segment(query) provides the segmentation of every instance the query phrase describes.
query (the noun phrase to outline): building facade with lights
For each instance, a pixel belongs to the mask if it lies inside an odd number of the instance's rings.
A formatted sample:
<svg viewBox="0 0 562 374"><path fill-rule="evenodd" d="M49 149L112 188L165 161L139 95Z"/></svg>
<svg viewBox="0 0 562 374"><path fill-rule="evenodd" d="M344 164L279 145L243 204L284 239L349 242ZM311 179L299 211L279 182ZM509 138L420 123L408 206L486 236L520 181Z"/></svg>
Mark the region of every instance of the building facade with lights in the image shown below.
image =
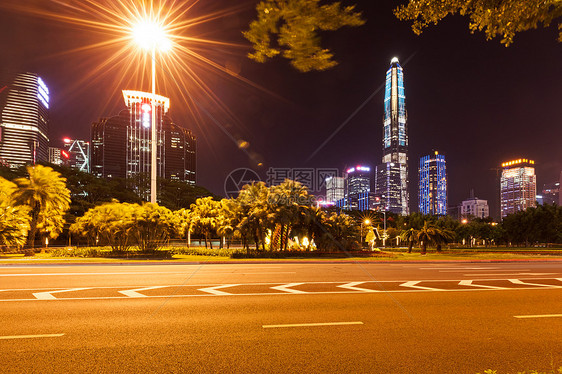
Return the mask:
<svg viewBox="0 0 562 374"><path fill-rule="evenodd" d="M339 200L343 199L345 195L345 178L343 177L331 176L326 179L326 202L333 203L337 202Z"/></svg>
<svg viewBox="0 0 562 374"><path fill-rule="evenodd" d="M489 217L489 206L487 200L480 199L476 197L471 197L462 201L460 207L460 214L462 218L468 218L472 217L477 218L485 218Z"/></svg>
<svg viewBox="0 0 562 374"><path fill-rule="evenodd" d="M151 94L137 91L122 91L127 109L123 110L116 116L102 119L91 126L91 170L97 177L134 179L149 176L151 169L151 125L152 117ZM196 181L196 139L190 131L174 123L167 114L170 103L168 98L156 95L157 177L187 182L194 185ZM149 197L149 191L142 189L137 192L144 198Z"/></svg>
<svg viewBox="0 0 562 374"><path fill-rule="evenodd" d="M436 150L432 154L421 157L419 164L419 183L418 204L419 212L432 215L447 215L447 182L446 163L445 156L440 154Z"/></svg>
<svg viewBox="0 0 562 374"><path fill-rule="evenodd" d="M27 72L14 74L2 73L0 77L0 162L13 168L21 166L49 160L49 107L50 103L48 86L37 74Z"/></svg>
<svg viewBox="0 0 562 374"><path fill-rule="evenodd" d="M71 168L76 169L83 172L90 172L90 142L84 140L65 138L63 140L63 150L61 153L63 164Z"/></svg>
<svg viewBox="0 0 562 374"><path fill-rule="evenodd" d="M535 161L527 159L519 159L502 163L502 172L500 182L500 195L501 217L503 218L510 214L525 210L536 205L536 188Z"/></svg>
<svg viewBox="0 0 562 374"><path fill-rule="evenodd" d="M382 164L377 166L375 174L375 193L382 197L385 210L404 215L409 214L409 196L408 187L409 183L408 168L408 145L407 114L405 102L404 73L397 58L393 58L386 74L384 105L383 132L383 151Z"/></svg>

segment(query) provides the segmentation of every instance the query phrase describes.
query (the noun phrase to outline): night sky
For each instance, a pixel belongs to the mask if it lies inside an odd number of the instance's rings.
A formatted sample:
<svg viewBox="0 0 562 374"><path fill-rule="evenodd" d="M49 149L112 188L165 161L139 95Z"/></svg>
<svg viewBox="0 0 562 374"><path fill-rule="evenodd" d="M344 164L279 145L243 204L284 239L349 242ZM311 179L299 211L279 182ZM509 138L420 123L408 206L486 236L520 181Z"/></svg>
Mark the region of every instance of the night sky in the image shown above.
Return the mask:
<svg viewBox="0 0 562 374"><path fill-rule="evenodd" d="M180 124L193 130L198 139L198 184L224 196L224 179L232 170L245 167L258 171L265 180L268 167L303 168L342 168L359 164L374 166L381 162L382 152L383 82L392 57L397 56L404 67L410 150L411 210L417 210L417 165L419 158L435 149L446 156L449 179L449 206L459 204L473 188L477 197L488 199L493 211L498 190L495 168L508 159L524 157L536 160L537 189L559 178L562 164L562 44L557 41L556 27L518 34L513 45L506 49L498 40L486 41L483 33L470 34L466 17L451 17L416 37L408 23L397 20L392 13L395 1L356 0L357 10L362 11L367 22L364 26L323 33L323 45L332 49L340 65L325 72L299 73L281 57L261 65L245 58L250 46L240 33L255 15L255 1L237 2L246 6L235 13L195 27L190 31L206 38L242 44L237 47L198 48L199 52L252 84L212 69L200 69L200 77L225 106L220 109L189 83L181 85L200 113L194 120L177 88L157 92L171 98L171 117ZM11 0L3 1L5 9L0 9L0 67L37 72L51 89L51 138L54 146L60 146L62 137L89 139L90 123L101 117L117 114L124 106L120 89L150 90L147 82L118 87L119 71L114 65L136 63L124 60L116 61L92 78L78 84L79 80L106 60L110 53L107 48L93 51L63 53L104 39L107 35L46 18L35 17L10 10ZM64 13L76 1L64 0L55 2L26 0L30 7ZM193 5L191 14L200 15L232 5L231 1L206 1ZM316 151L364 101L380 89L349 122L321 149ZM245 149L239 149L237 142L246 141L250 145Z"/></svg>

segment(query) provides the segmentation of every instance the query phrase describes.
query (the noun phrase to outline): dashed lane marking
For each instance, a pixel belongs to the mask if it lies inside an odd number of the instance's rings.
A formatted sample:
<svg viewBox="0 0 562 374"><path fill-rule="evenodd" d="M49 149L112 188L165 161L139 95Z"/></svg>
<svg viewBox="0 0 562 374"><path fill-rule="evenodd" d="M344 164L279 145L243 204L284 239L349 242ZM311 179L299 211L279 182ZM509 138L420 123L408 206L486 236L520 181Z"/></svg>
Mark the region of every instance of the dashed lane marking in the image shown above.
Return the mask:
<svg viewBox="0 0 562 374"><path fill-rule="evenodd" d="M521 319L532 318L549 318L562 317L562 314L545 314L543 315L524 315L515 316L513 317Z"/></svg>
<svg viewBox="0 0 562 374"><path fill-rule="evenodd" d="M30 335L22 335L4 336L0 336L0 340L24 339L39 338L45 338L60 337L66 334L62 333L60 334L50 334Z"/></svg>
<svg viewBox="0 0 562 374"><path fill-rule="evenodd" d="M364 323L360 321L356 321L352 322L338 322L316 323L312 323L294 324L290 324L268 325L262 325L263 328L277 328L300 327L308 327L327 326L331 326L354 325L363 325Z"/></svg>

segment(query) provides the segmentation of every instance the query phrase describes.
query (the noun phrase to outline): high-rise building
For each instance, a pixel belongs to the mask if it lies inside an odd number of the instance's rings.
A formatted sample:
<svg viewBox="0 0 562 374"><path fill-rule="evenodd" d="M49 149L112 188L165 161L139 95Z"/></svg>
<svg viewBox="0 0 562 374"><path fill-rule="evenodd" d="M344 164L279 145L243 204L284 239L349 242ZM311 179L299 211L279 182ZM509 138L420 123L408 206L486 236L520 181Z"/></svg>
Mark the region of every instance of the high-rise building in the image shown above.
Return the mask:
<svg viewBox="0 0 562 374"><path fill-rule="evenodd" d="M151 151L151 94L137 91L123 91L125 102L127 109L123 110L116 116L102 119L92 124L91 131L92 140L91 157L91 171L97 176L107 178L133 178L150 175ZM156 99L157 149L157 177L182 181L195 185L196 177L196 139L190 131L175 124L167 114L169 107L169 99L158 95ZM148 198L149 191L138 191L143 198Z"/></svg>
<svg viewBox="0 0 562 374"><path fill-rule="evenodd" d="M15 74L3 73L0 77L0 162L13 167L17 167L28 164L35 164L36 162L49 160L48 148L49 140L48 134L49 106L49 89L42 79L35 74L26 72Z"/></svg>
<svg viewBox="0 0 562 374"><path fill-rule="evenodd" d="M369 209L369 195L371 191L372 178L371 177L371 168L366 166L358 165L357 166L346 169L346 174L345 196L344 195L345 203L345 208L349 210L365 210Z"/></svg>
<svg viewBox="0 0 562 374"><path fill-rule="evenodd" d="M339 200L344 198L345 178L343 177L331 176L326 179L326 201L331 203L335 203Z"/></svg>
<svg viewBox="0 0 562 374"><path fill-rule="evenodd" d="M534 164L536 163L532 160L526 159L518 159L502 163L502 172L500 182L501 212L501 217L503 218L510 214L535 206L536 192L536 178Z"/></svg>
<svg viewBox="0 0 562 374"><path fill-rule="evenodd" d="M480 199L476 197L472 196L469 199L463 200L460 207L461 211L461 217L466 218L470 217L481 218L486 218L490 215L489 212L489 208L487 200Z"/></svg>
<svg viewBox="0 0 562 374"><path fill-rule="evenodd" d="M376 167L375 193L383 198L385 205L385 210L404 215L409 214L408 171L408 150L407 117L405 102L404 73L397 58L393 58L386 74L383 127L383 151L382 164Z"/></svg>
<svg viewBox="0 0 562 374"><path fill-rule="evenodd" d="M447 215L447 184L446 161L444 155L439 154L436 150L433 154L421 157L419 165L419 186L418 201L419 211L424 214L439 215Z"/></svg>
<svg viewBox="0 0 562 374"><path fill-rule="evenodd" d="M62 153L63 163L71 168L77 169L84 172L90 172L90 143L84 140L65 138L63 139L64 147L64 153Z"/></svg>
<svg viewBox="0 0 562 374"><path fill-rule="evenodd" d="M542 204L546 204L550 205L554 204L558 205L560 197L560 181L544 184L539 201L539 195L537 195L537 200Z"/></svg>
<svg viewBox="0 0 562 374"><path fill-rule="evenodd" d="M48 162L52 164L58 165L62 165L63 163L61 155L62 149L55 147L49 147L48 150L48 154L49 154L48 158Z"/></svg>

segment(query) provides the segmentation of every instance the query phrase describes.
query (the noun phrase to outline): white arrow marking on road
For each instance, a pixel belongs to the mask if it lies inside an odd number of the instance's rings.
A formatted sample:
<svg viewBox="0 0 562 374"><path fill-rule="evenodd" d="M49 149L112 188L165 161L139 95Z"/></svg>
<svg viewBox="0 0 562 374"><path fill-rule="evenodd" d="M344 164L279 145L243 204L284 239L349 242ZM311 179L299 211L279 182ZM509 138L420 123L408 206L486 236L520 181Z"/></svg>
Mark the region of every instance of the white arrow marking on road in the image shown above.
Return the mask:
<svg viewBox="0 0 562 374"><path fill-rule="evenodd" d="M128 290L117 291L120 293L126 296L134 298L145 297L149 297L145 295L138 292L139 291L144 291L153 289L164 288L169 286L153 286L151 287L140 288L136 289Z"/></svg>
<svg viewBox="0 0 562 374"><path fill-rule="evenodd" d="M476 284L471 283L474 281L470 280L461 280L459 283L459 285L464 286L469 286L485 288L494 289L508 289L504 287L493 286Z"/></svg>
<svg viewBox="0 0 562 374"><path fill-rule="evenodd" d="M56 293L69 292L74 291L78 291L92 289L92 287L88 287L90 288L77 288L58 290L45 292L33 293L33 296L40 300L56 300L56 298L51 294Z"/></svg>
<svg viewBox="0 0 562 374"><path fill-rule="evenodd" d="M444 291L441 289L433 288L421 286L418 286L416 285L422 281L410 281L406 282L399 285L403 287L408 287L425 290L440 291Z"/></svg>
<svg viewBox="0 0 562 374"><path fill-rule="evenodd" d="M271 289L277 290L290 293L299 294L305 294L308 292L292 289L288 287L292 287L304 284L305 283L291 283L289 284L281 285L279 286L271 287Z"/></svg>
<svg viewBox="0 0 562 374"><path fill-rule="evenodd" d="M337 286L337 287L351 290L355 291L370 292L379 292L376 290L368 289L357 287L355 286L362 284L366 282L351 282L349 283Z"/></svg>
<svg viewBox="0 0 562 374"><path fill-rule="evenodd" d="M530 283L524 282L518 279L509 279L510 282L514 284L523 285L527 285L544 287L555 288L562 288L561 286L548 285L535 283Z"/></svg>
<svg viewBox="0 0 562 374"><path fill-rule="evenodd" d="M220 296L229 295L233 295L233 294L221 291L218 290L218 289L230 287L238 286L241 284L231 284L227 285L223 285L198 289L199 291L206 292L211 294Z"/></svg>

